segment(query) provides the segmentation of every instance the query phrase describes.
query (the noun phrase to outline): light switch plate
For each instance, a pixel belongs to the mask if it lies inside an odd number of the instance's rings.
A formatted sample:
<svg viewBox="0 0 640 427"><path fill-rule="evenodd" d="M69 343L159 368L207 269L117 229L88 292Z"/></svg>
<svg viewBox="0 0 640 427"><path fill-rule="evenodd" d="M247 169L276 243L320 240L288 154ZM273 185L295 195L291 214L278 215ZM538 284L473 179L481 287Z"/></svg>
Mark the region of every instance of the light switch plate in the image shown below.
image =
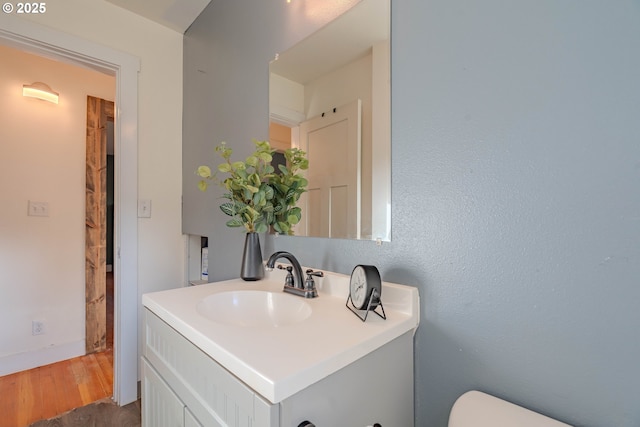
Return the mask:
<svg viewBox="0 0 640 427"><path fill-rule="evenodd" d="M151 200L149 199L142 199L138 200L138 217L141 218L150 218L151 216Z"/></svg>
<svg viewBox="0 0 640 427"><path fill-rule="evenodd" d="M49 207L48 202L40 202L28 200L28 216L32 216L49 217Z"/></svg>

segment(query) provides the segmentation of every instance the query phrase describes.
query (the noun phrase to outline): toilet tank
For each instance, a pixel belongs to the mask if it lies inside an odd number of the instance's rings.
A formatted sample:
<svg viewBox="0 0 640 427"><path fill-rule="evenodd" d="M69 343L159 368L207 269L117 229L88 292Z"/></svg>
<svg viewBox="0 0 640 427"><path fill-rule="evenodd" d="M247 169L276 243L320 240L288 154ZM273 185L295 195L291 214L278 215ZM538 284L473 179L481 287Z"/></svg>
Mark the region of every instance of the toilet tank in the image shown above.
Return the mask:
<svg viewBox="0 0 640 427"><path fill-rule="evenodd" d="M469 391L458 398L451 411L448 427L565 427L571 426L540 414L479 391Z"/></svg>

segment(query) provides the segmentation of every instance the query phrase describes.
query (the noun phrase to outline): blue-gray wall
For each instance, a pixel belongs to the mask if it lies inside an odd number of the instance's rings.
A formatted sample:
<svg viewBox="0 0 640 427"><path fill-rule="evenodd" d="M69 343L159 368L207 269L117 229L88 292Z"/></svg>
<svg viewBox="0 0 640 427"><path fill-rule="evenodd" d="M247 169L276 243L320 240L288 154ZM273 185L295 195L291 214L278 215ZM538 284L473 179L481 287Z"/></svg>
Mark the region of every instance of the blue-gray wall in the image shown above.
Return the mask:
<svg viewBox="0 0 640 427"><path fill-rule="evenodd" d="M393 241L380 247L370 242L263 236L265 256L275 249L291 250L306 265L347 273L358 262L378 264L385 280L418 286L422 301L422 320L416 336L416 426L445 427L450 408L456 397L468 389L481 389L578 426L640 426L640 113L640 3L636 0L482 0L392 0L392 95ZM199 163L214 162L212 145L224 139L249 151L251 137L267 137L268 60L319 26L281 0L214 0L185 36L185 232L211 235L213 247L209 270L213 280L237 276L242 237L237 230L226 230L214 194L198 195L192 172Z"/></svg>

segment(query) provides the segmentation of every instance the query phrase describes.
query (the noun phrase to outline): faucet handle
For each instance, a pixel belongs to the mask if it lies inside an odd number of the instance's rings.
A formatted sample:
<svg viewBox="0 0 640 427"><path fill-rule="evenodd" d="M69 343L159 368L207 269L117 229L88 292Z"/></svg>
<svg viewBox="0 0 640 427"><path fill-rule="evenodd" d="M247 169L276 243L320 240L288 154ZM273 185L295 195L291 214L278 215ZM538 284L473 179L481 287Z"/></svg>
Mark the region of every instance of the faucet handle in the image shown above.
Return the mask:
<svg viewBox="0 0 640 427"><path fill-rule="evenodd" d="M306 271L307 277L307 279L312 279L312 276L323 277L323 272L321 271L315 271L311 269L307 269Z"/></svg>
<svg viewBox="0 0 640 427"><path fill-rule="evenodd" d="M322 271L315 271L311 269L307 269L309 270L306 270L307 277L305 281L305 289L308 290L315 290L315 283L313 277L323 277L324 275Z"/></svg>
<svg viewBox="0 0 640 427"><path fill-rule="evenodd" d="M292 272L293 271L293 267L289 265L285 267L281 265L277 265L279 269L285 269L286 267L287 273L288 271L285 281L285 286L293 287L295 286L294 279Z"/></svg>

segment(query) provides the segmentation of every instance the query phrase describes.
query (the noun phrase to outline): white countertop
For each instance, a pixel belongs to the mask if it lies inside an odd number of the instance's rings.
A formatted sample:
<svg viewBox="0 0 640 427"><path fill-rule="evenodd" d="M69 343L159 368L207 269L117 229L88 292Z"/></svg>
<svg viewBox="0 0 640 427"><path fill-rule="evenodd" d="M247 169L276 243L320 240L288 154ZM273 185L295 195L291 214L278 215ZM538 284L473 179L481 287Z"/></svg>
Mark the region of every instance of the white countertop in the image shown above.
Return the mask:
<svg viewBox="0 0 640 427"><path fill-rule="evenodd" d="M246 384L272 403L277 403L335 372L403 334L417 328L419 321L419 298L417 288L413 287L383 282L382 299L387 319L383 319L371 312L364 323L345 306L348 290L349 276L325 271L325 277L315 279L320 296L310 299L294 296L307 302L312 308L312 314L302 322L283 326L246 327L221 324L208 319L197 312L196 305L205 297L214 293L236 290L260 290L282 292L286 272L277 269L266 273L265 279L253 283L237 279L146 294L142 296L142 304L149 309Z"/></svg>

